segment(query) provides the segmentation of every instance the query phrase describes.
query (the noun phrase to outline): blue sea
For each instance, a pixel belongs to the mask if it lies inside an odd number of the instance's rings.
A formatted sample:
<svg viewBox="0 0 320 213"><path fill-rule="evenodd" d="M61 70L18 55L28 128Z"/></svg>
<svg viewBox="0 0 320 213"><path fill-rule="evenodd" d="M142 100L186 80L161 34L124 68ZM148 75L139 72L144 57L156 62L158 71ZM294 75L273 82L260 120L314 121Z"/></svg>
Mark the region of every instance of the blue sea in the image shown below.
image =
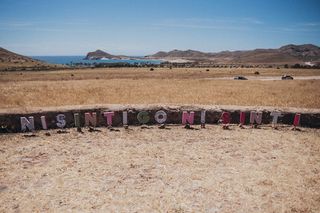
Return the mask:
<svg viewBox="0 0 320 213"><path fill-rule="evenodd" d="M110 63L120 63L139 64L159 64L163 61L157 60L151 60L145 59L142 57L133 57L136 58L142 58L140 59L127 59L129 60L121 59L113 59L93 60L84 60L85 56L31 56L32 58L49 63L58 64L69 65L80 64L78 63L87 64L91 64Z"/></svg>

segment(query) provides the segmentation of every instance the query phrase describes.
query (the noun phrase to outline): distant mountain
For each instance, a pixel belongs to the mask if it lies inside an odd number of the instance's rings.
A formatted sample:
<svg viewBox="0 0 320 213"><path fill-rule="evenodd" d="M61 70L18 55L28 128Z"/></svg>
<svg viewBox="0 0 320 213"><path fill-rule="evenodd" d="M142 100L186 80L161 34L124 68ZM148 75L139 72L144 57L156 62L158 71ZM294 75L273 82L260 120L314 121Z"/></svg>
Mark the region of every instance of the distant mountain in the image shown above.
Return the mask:
<svg viewBox="0 0 320 213"><path fill-rule="evenodd" d="M38 68L45 68L56 67L56 65L53 65L42 62L31 58L26 56L20 55L0 47L0 70L15 70L15 68L20 69L33 68L31 69Z"/></svg>
<svg viewBox="0 0 320 213"><path fill-rule="evenodd" d="M315 60L319 60L320 54L320 47L311 44L299 45L294 45L290 44L292 45L287 45L282 47L279 49L282 53L291 55L291 56L300 58L302 60L306 61Z"/></svg>
<svg viewBox="0 0 320 213"><path fill-rule="evenodd" d="M198 51L192 50L180 51L182 50L174 50L169 52L165 52L161 51L153 55L146 56L146 58L153 59L161 59L171 61L181 59L192 61L212 62L219 64L290 64L310 62L320 62L320 47L311 44L299 45L295 45L291 44L278 48L280 49L259 49L244 51L224 51L216 53L206 53Z"/></svg>
<svg viewBox="0 0 320 213"><path fill-rule="evenodd" d="M191 50L182 51L180 50L172 50L174 51L166 52L161 51L153 55L152 56L152 57L159 58L173 57L174 58L190 58L188 59L195 58L204 58L208 57L208 53L204 53L199 51Z"/></svg>
<svg viewBox="0 0 320 213"><path fill-rule="evenodd" d="M101 50L97 50L93 52L90 52L86 55L85 59L88 60L96 60L104 58L111 59L121 59L121 56L112 55L108 53Z"/></svg>

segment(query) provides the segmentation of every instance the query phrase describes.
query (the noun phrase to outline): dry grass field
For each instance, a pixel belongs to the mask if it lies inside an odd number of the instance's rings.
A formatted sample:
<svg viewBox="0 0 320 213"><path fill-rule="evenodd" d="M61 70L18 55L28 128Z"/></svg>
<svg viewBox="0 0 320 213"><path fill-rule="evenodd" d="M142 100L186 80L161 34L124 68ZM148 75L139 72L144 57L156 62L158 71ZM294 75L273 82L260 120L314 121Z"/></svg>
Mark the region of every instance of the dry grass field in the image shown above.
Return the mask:
<svg viewBox="0 0 320 213"><path fill-rule="evenodd" d="M255 71L259 71L260 76L275 76L279 79L282 74L289 74L295 76L320 76L320 70L274 69L211 69L207 72L205 68L171 69L156 69L152 72L148 69L121 68L117 69L95 69L42 72L0 72L0 108L24 107L37 107L71 105L104 104L192 104L262 106L320 108L320 80L266 81L255 80L241 81L216 79L223 77L230 77L238 75L253 76Z"/></svg>
<svg viewBox="0 0 320 213"><path fill-rule="evenodd" d="M57 134L55 129L48 131L52 136L46 136L44 131L36 132L37 137L24 138L23 133L17 134L0 135L0 212L173 212L208 212L213 213L236 212L320 212L320 129L303 129L299 132L293 132L284 127L273 131L269 126L258 129L240 129L234 125L229 132L216 125L208 125L206 129L196 131L183 129L182 126L171 126L166 130L160 130L155 126L150 129L142 129L138 127L131 127L128 131L120 127L119 132L111 132L104 128L100 128L101 132L94 132L81 134L70 128L68 134Z"/></svg>
<svg viewBox="0 0 320 213"><path fill-rule="evenodd" d="M284 69L262 68L175 68L171 69L167 68L154 68L154 71L150 71L150 68L97 68L95 69L67 70L51 71L5 72L0 72L0 82L13 81L39 81L46 80L44 81L55 80L78 80L101 79L178 79L192 79L196 78L198 79L226 77L233 77L238 75L251 76L279 76L286 74L294 76L320 76L320 69ZM254 72L259 72L259 75L255 75Z"/></svg>
<svg viewBox="0 0 320 213"><path fill-rule="evenodd" d="M68 134L57 134L57 130L39 131L35 133L36 137L25 137L25 133L13 134L0 134L0 212L171 212L175 213L194 212L222 213L227 212L320 212L320 129L303 129L299 131L290 131L289 127L283 126L276 130L264 125L259 129L241 129L233 125L230 130L223 130L219 125L207 125L207 129L188 130L178 126L171 126L167 129L132 127L128 130L121 128L117 132L102 128L98 128L102 132L89 132L85 130L83 135L74 129L68 129ZM70 105L123 104L191 104L289 107L320 108L320 80L295 80L291 81L271 80L257 80L239 81L220 78L239 75L254 76L254 72L258 71L260 76L280 78L283 73L295 76L320 76L320 70L263 69L192 69L140 69L122 68L120 69L97 69L30 72L0 72L0 109L5 111L14 108L19 112L32 107L50 107Z"/></svg>
<svg viewBox="0 0 320 213"><path fill-rule="evenodd" d="M0 61L0 72L1 72L12 69L14 70L19 69L29 70L40 69L62 69L66 66L55 64L50 64L38 61L31 60L27 59L18 59L14 60L14 59L6 62ZM1 52L0 54L0 58L4 59L1 56Z"/></svg>

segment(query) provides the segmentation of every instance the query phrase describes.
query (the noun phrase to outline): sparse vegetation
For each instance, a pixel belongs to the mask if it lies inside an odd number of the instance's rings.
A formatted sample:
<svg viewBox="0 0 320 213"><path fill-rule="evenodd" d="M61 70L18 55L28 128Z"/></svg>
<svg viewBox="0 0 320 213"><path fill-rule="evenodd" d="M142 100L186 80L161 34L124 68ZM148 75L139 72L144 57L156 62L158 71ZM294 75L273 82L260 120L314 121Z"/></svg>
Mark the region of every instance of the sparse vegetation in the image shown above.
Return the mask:
<svg viewBox="0 0 320 213"><path fill-rule="evenodd" d="M251 81L213 80L217 77L233 77L240 74L246 76L254 75L251 69L225 69L217 68L212 72L199 72L204 70L200 68L178 69L171 70L158 68L160 72L149 72L148 68L143 69L127 68L115 68L111 69L53 71L49 72L25 72L26 75L21 76L14 72L0 73L0 101L0 108L43 106L75 105L113 103L126 104L130 103L135 104L161 103L186 104L252 105L269 106L320 108L320 101L318 97L320 93L319 80L306 80L302 81L296 80L284 83L279 81ZM286 74L294 76L305 75L319 75L319 70L309 70L287 69L283 70L271 69L259 69L260 76L280 76ZM26 90L32 92L26 96ZM74 73L73 78L69 76Z"/></svg>

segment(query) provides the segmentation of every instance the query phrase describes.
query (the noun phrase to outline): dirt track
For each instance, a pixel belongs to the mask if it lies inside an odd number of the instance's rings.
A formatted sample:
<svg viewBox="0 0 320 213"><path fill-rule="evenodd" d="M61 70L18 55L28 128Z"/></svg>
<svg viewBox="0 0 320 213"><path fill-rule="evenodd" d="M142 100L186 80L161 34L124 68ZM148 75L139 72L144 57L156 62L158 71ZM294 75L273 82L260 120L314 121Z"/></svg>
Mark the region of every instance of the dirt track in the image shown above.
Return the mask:
<svg viewBox="0 0 320 213"><path fill-rule="evenodd" d="M82 212L102 211L133 212L271 212L320 212L320 129L303 129L299 132L291 132L287 126L273 131L269 126L258 129L240 129L234 126L229 130L223 131L217 124L200 130L187 130L179 126L173 126L166 130L160 130L154 126L149 129L134 127L130 130L119 128L120 132L111 132L102 127L100 132L89 132L85 130L84 134L77 133L74 129L69 129L67 134L57 134L55 130L49 131L52 136L46 136L44 131L36 132L37 137L25 137L21 134L0 135L0 196L0 212L63 212L67 211Z"/></svg>
<svg viewBox="0 0 320 213"><path fill-rule="evenodd" d="M282 81L281 76L251 76L247 77L247 76L245 77L249 80L253 80L270 81ZM320 78L320 76L294 76L294 79L297 80L319 80ZM232 80L235 78L231 77L217 77L215 78L206 78L204 79L211 80Z"/></svg>

